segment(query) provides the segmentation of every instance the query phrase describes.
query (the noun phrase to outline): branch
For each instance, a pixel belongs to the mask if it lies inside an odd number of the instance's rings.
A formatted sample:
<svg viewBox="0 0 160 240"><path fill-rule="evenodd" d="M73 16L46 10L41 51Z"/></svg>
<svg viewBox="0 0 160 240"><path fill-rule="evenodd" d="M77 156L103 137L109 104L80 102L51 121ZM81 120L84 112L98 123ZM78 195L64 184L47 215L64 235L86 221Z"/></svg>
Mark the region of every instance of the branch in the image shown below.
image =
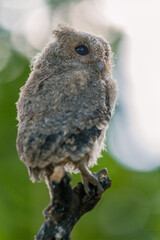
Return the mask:
<svg viewBox="0 0 160 240"><path fill-rule="evenodd" d="M52 187L52 193L51 191L52 196L50 205L45 209L43 213L46 219L39 231L39 232L35 238L35 240L71 240L70 235L72 230L74 226L81 216L94 208L101 198L102 194L98 196L96 191L96 187L90 184L90 197L85 193L83 183L78 183L72 190L70 183L70 179L66 173L61 171L55 171L50 180L50 187ZM103 169L99 172L94 174L98 179L100 183L104 190L108 189L111 185L111 181L108 177L103 175Z"/></svg>

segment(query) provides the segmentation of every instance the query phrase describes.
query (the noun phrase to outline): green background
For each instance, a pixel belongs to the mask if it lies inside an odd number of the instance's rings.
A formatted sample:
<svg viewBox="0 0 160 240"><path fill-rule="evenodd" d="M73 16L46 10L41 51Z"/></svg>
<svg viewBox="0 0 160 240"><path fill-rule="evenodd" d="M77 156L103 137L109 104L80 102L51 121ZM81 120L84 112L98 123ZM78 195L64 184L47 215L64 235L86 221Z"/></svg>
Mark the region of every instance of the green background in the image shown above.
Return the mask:
<svg viewBox="0 0 160 240"><path fill-rule="evenodd" d="M48 191L44 183L32 183L29 179L27 170L23 163L19 161L16 150L16 134L17 130L16 109L15 102L17 101L20 87L24 84L28 77L30 71L28 58L16 52L10 41L10 35L6 30L1 28L0 31L0 44L1 54L3 54L3 47L11 47L11 57L5 68L0 71L0 239L5 240L14 240L21 239L26 240L33 239L44 220L42 211L49 202L49 198ZM95 209L83 216L76 225L72 233L72 238L78 240L90 239L95 240L135 240L156 240L160 239L160 192L159 188L160 178L160 170L156 170L151 172L138 172L128 169L121 165L107 153L103 151L103 157L98 161L98 165L91 170L98 171L107 166L112 183L112 187L105 192L101 200ZM46 1L50 9L55 9L62 1L51 1ZM71 176L73 185L77 184L81 179L79 174ZM117 34L117 40L111 44L115 53L118 42L119 36ZM68 1L64 1L66 5Z"/></svg>

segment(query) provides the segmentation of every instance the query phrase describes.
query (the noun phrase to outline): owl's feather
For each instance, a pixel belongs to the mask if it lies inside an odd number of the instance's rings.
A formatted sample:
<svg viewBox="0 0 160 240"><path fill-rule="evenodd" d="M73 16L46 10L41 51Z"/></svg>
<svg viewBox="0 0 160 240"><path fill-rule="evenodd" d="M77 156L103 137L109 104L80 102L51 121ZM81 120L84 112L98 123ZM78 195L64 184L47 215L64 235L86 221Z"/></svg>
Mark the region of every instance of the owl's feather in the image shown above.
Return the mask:
<svg viewBox="0 0 160 240"><path fill-rule="evenodd" d="M55 31L56 39L50 42L38 56L33 64L33 69L26 84L21 90L20 97L17 104L19 125L18 130L17 147L20 158L28 167L31 177L38 181L43 175L51 173L56 165L64 165L67 171L78 171L77 164L85 158L88 166L94 165L100 155L101 150L104 146L105 133L112 114L113 114L116 96L116 85L111 74L111 57L109 44L102 39L86 33L79 32L73 29L64 27L60 27ZM88 56L79 56L74 49L77 45L82 43L88 46L89 52ZM104 60L104 69L101 73L98 67L99 61L105 58L104 53L107 54L107 61Z"/></svg>

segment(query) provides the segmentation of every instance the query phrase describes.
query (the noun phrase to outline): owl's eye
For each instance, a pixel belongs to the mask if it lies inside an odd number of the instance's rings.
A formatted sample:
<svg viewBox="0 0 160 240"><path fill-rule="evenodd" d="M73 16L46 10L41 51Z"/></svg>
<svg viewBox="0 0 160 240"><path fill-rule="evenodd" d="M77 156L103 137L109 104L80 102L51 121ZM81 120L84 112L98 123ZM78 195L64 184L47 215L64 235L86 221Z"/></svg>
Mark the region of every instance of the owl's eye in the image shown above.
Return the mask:
<svg viewBox="0 0 160 240"><path fill-rule="evenodd" d="M78 54L81 55L85 56L85 55L89 54L89 51L87 47L83 45L80 45L75 48L75 49Z"/></svg>

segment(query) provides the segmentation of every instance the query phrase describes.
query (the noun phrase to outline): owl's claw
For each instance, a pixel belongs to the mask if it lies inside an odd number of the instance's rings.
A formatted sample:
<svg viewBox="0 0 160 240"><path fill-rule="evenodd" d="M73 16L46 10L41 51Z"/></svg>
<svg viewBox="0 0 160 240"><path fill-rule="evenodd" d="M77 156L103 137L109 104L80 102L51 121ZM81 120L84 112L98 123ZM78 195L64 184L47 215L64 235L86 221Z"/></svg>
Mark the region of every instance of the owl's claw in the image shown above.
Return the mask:
<svg viewBox="0 0 160 240"><path fill-rule="evenodd" d="M52 208L53 204L51 203L43 210L43 214L45 218L47 218L49 214L49 210Z"/></svg>
<svg viewBox="0 0 160 240"><path fill-rule="evenodd" d="M82 173L82 178L84 186L85 191L87 194L87 195L91 196L98 195L98 196L102 194L104 191L104 190L101 185L97 177L95 176L91 173L87 175L83 174Z"/></svg>
<svg viewBox="0 0 160 240"><path fill-rule="evenodd" d="M107 168L105 168L96 173L92 173L97 176L96 177L100 178L102 175L106 177L108 177L108 173Z"/></svg>
<svg viewBox="0 0 160 240"><path fill-rule="evenodd" d="M88 169L87 164L86 165L88 158L87 160L87 156L82 160L84 161L78 162L78 163L76 167L80 170L82 177L82 179L84 186L85 191L87 195L92 196L100 196L104 191L104 190L101 184L100 180L102 176L106 177L107 176L108 178L108 173L106 168L103 169L97 173L93 173ZM86 161L86 164L85 162Z"/></svg>

